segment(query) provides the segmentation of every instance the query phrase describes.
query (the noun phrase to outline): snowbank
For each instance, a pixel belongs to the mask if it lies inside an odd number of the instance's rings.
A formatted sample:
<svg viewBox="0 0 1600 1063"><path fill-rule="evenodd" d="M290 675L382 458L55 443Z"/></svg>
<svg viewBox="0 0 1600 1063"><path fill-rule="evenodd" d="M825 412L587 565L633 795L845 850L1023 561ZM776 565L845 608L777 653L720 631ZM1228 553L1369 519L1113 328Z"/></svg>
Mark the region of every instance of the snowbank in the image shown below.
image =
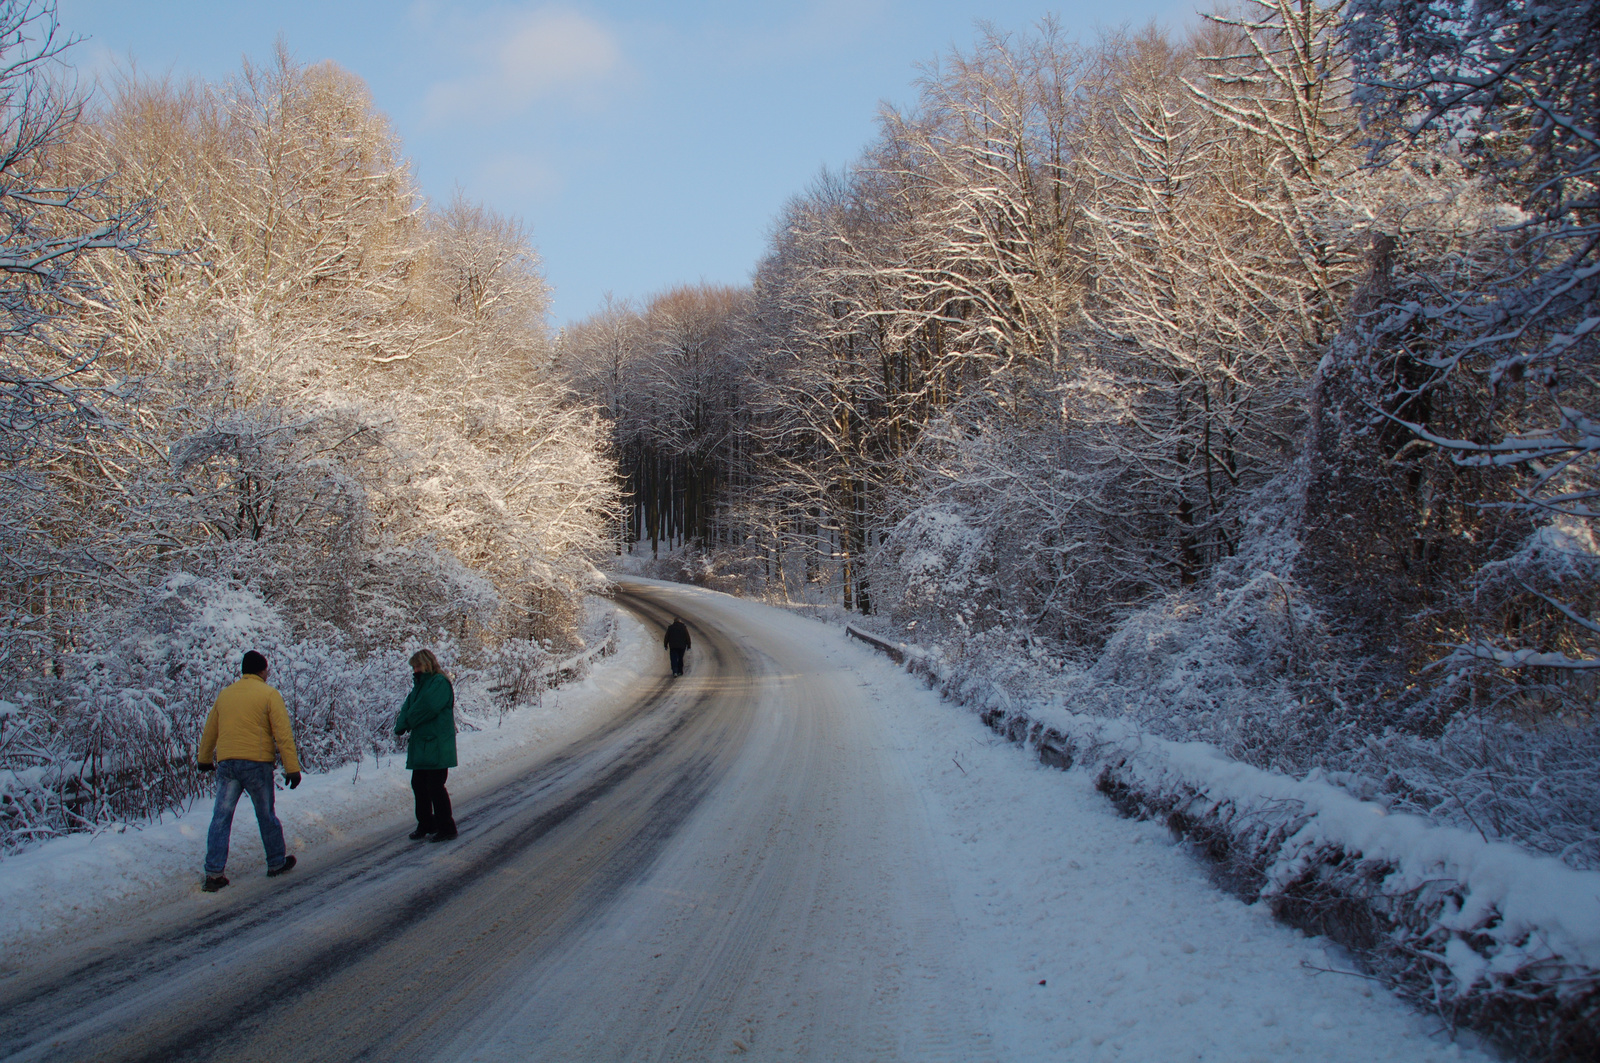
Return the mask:
<svg viewBox="0 0 1600 1063"><path fill-rule="evenodd" d="M1600 1006L1600 872L1574 870L1557 860L1365 802L1315 775L1299 780L1231 760L1207 743L1173 741L1150 735L1126 721L1068 711L1059 703L1021 705L997 684L962 683L943 658L913 644L891 641L852 626L848 633L879 648L978 712L991 728L1035 749L1046 764L1099 768L1099 788L1129 814L1163 819L1214 861L1224 882L1248 898L1265 900L1280 918L1351 947L1374 972L1449 1020L1486 1030L1541 1059L1594 1058Z"/></svg>

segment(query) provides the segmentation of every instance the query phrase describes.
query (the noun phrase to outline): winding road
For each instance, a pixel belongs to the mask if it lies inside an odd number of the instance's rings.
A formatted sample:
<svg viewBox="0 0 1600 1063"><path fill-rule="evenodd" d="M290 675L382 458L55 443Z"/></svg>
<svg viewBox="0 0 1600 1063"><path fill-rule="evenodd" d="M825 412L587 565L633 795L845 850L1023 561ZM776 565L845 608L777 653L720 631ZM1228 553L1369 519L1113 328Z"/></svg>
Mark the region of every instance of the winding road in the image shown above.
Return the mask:
<svg viewBox="0 0 1600 1063"><path fill-rule="evenodd" d="M694 1060L748 1052L760 1058L965 1060L993 1058L969 972L951 968L949 942L961 933L918 797L860 711L856 677L820 666L798 633L806 622L774 613L766 628L711 597L624 582L617 600L657 631L678 612L693 632L689 675L649 682L604 727L456 806L462 837L446 846L411 843L400 832L352 840L280 880L236 883L212 906L185 898L175 918L149 921L0 986L0 1057L19 1060ZM245 816L235 829L245 845L254 840Z"/></svg>

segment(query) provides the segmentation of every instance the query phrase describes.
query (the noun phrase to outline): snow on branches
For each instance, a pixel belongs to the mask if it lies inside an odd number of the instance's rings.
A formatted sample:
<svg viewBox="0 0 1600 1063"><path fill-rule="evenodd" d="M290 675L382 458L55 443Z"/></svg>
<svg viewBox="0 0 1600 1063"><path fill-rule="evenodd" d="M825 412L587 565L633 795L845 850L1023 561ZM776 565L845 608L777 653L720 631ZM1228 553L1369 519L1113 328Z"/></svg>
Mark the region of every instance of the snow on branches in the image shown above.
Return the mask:
<svg viewBox="0 0 1600 1063"><path fill-rule="evenodd" d="M92 106L58 89L64 49L48 1L0 0L0 577L0 695L10 707L0 732L0 845L172 807L193 793L180 768L207 691L228 669L186 670L184 650L159 651L161 603L195 600L229 657L262 639L285 661L286 695L314 734L310 764L358 757L387 696L382 662L425 639L486 667L506 639L538 639L549 653L577 648L582 602L616 499L597 420L554 370L539 259L519 224L461 200L437 210L423 203L394 134L358 78L330 63L301 66L284 49L221 83L153 81L122 73Z"/></svg>
<svg viewBox="0 0 1600 1063"><path fill-rule="evenodd" d="M1519 512L1536 528L1545 524L1592 525L1600 516L1600 336L1600 96L1600 5L1591 1L1487 0L1448 6L1354 0L1348 13L1355 75L1368 120L1374 161L1392 168L1425 166L1430 154L1460 160L1505 206L1501 223L1469 252L1477 268L1449 271L1446 282L1396 285L1373 309L1365 347L1409 362L1412 368L1373 404L1424 446L1437 449L1461 467L1493 474L1504 491L1482 503ZM1520 611L1542 612L1567 630L1540 644L1519 631L1503 638L1480 634L1458 642L1455 656L1512 669L1593 669L1598 661L1592 579L1563 587L1523 587ZM1435 423L1445 406L1456 407L1453 423ZM1593 527L1574 532L1583 541L1593 541Z"/></svg>

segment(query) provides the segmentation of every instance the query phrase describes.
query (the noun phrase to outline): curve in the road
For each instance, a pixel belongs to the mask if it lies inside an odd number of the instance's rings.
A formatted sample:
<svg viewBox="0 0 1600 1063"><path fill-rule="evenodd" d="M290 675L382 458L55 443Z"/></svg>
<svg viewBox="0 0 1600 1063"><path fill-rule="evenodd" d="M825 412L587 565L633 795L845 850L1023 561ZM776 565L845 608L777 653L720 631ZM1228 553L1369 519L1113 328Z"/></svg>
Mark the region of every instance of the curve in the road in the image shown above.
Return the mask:
<svg viewBox="0 0 1600 1063"><path fill-rule="evenodd" d="M526 970L612 902L621 888L644 872L734 758L749 720L748 680L741 645L712 628L693 626L696 666L691 676L645 689L611 724L518 780L461 807L462 837L448 847L381 840L334 865L284 880L282 889L116 952L51 970L22 986L7 986L0 1004L0 1054L11 1059L175 1060L225 1058L355 1059L409 1056L446 1036L509 969ZM618 601L647 622L663 626L670 617L647 593L622 591Z"/></svg>

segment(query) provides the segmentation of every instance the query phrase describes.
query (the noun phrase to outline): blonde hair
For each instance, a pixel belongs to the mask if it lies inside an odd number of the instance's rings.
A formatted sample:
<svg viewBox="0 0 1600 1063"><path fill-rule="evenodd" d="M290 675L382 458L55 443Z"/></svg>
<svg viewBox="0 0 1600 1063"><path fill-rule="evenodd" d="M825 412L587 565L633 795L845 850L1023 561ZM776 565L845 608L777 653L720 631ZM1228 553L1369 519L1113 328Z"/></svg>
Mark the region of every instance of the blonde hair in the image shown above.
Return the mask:
<svg viewBox="0 0 1600 1063"><path fill-rule="evenodd" d="M420 649L410 657L410 664L413 671L428 674L437 674L442 671L435 655L429 649Z"/></svg>

